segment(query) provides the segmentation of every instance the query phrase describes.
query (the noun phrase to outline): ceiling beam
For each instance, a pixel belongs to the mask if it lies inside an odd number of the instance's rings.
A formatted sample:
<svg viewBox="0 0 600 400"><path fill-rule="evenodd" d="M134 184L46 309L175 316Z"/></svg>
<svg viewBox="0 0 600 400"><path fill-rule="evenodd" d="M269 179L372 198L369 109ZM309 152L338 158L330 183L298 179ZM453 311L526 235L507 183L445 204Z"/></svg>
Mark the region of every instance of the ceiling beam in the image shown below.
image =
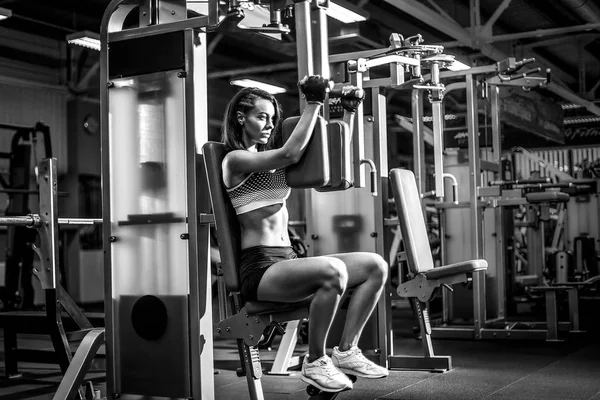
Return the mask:
<svg viewBox="0 0 600 400"><path fill-rule="evenodd" d="M515 40L540 37L552 36L584 31L588 31L600 28L600 23L590 23L588 24L578 25L567 27L545 29L541 29L532 31L509 34L486 36L481 38L488 43Z"/></svg>
<svg viewBox="0 0 600 400"><path fill-rule="evenodd" d="M498 6L494 12L482 27L480 32L485 36L492 36L492 28L501 15L506 9L510 4L512 0L503 0L503 2Z"/></svg>
<svg viewBox="0 0 600 400"><path fill-rule="evenodd" d="M508 57L505 53L488 43L484 39L473 36L464 28L457 23L446 19L441 14L422 4L415 0L383 0L397 8L397 9L409 14L436 29L444 33L467 46L480 50L482 54L495 61L499 61ZM580 97L568 89L560 86L555 83L549 83L546 88L550 91L573 103L582 105L592 113L596 115L600 116L600 107L595 106L594 104Z"/></svg>
<svg viewBox="0 0 600 400"><path fill-rule="evenodd" d="M433 0L428 0L428 3L443 16L447 19L451 21L453 21L453 18L441 7Z"/></svg>
<svg viewBox="0 0 600 400"><path fill-rule="evenodd" d="M564 68L558 65L553 61L549 59L545 56L537 49L530 49L529 52L535 59L545 66L551 68L552 79L566 86L578 83L573 74L566 72Z"/></svg>
<svg viewBox="0 0 600 400"><path fill-rule="evenodd" d="M479 50L484 55L494 60L500 60L508 57L500 50L489 44L484 41L479 40L476 36L472 36L468 31L455 21L451 21L445 18L440 14L415 0L383 0L394 6L400 10L418 19L439 31L451 37L465 45Z"/></svg>

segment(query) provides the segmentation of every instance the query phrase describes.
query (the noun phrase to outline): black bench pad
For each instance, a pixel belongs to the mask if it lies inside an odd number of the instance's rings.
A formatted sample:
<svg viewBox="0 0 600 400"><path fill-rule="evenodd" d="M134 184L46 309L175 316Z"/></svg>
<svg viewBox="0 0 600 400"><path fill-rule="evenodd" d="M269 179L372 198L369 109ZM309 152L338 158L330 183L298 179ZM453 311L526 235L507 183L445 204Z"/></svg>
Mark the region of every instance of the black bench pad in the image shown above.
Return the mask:
<svg viewBox="0 0 600 400"><path fill-rule="evenodd" d="M291 303L271 302L255 301L247 302L244 306L249 315L261 315L268 314L279 313L296 310L296 309L307 308L309 307L312 300L312 296L311 296L301 301Z"/></svg>

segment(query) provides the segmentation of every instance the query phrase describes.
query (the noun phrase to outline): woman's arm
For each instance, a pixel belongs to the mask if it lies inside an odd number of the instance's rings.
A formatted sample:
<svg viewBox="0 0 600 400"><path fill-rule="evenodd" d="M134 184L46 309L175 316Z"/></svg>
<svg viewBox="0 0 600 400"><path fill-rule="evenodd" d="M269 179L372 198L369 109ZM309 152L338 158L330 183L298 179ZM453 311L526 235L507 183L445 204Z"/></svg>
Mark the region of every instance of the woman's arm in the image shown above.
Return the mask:
<svg viewBox="0 0 600 400"><path fill-rule="evenodd" d="M299 161L311 138L326 94L329 89L329 81L319 76L312 76L299 81L299 86L307 100L306 106L296 126L288 139L281 148L258 152L252 152L239 150L230 152L225 158L223 166L228 168L233 173L249 173L286 167Z"/></svg>
<svg viewBox="0 0 600 400"><path fill-rule="evenodd" d="M363 89L360 89L354 86L344 86L342 89L341 103L344 110L343 115L343 121L347 123L352 134L354 127L354 123L356 112L359 106L365 97L365 93Z"/></svg>
<svg viewBox="0 0 600 400"><path fill-rule="evenodd" d="M355 113L344 110L343 114L343 118L342 120L348 125L350 133L351 134L353 133L355 117Z"/></svg>

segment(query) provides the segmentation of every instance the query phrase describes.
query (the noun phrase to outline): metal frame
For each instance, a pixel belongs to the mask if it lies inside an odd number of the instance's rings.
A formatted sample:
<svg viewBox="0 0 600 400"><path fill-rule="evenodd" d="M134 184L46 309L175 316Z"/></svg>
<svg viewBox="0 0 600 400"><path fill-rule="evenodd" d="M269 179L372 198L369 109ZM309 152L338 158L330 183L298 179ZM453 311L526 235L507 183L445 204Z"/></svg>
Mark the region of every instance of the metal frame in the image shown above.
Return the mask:
<svg viewBox="0 0 600 400"><path fill-rule="evenodd" d="M416 45L431 55L439 55L443 49L439 46L430 46L420 45L420 36L405 39L396 34L392 34L389 41L393 44L390 48L332 55L328 58L331 64L347 63L351 84L371 91L373 116L363 118L363 105L357 111L353 135L354 161L354 187L364 187L364 172L357 161L365 157L365 148L372 148L375 167L380 171L377 184L380 189L380 200L374 201L373 216L375 223L375 232L371 233L375 240L375 251L388 260L388 250L394 241L386 232L386 226L397 223L397 219L389 219L388 187L387 123L386 98L382 91L389 88L398 89L404 84L404 70L410 68L414 76L420 78L422 66L428 63L437 75L444 58L437 58L426 61L421 59L422 54L408 55L406 48L411 47L413 52L418 53ZM381 365L396 368L447 370L451 368L450 357L434 357L431 343L424 343L425 353L430 355L425 359L418 357L414 359L393 355L393 336L391 318L391 296L393 291L389 283L377 306L378 330L378 352L374 355ZM444 89L437 79L433 84L413 91L413 110L421 115L423 110L422 97L423 89L432 91L437 99L441 102L441 93ZM370 79L369 68L383 65L390 65L390 78ZM421 154L419 166L423 172L417 175L418 180L424 173L424 142L414 139L415 152ZM441 145L442 125L439 124L433 135L435 142ZM365 138L371 136L365 134L366 126L372 126L372 144L366 147ZM413 118L414 126L418 126L419 137L422 137L423 122L421 118ZM443 171L440 170L438 193L443 197ZM428 317L426 308L418 307L420 319ZM438 118L441 116L441 103L439 108ZM430 330L428 323L426 329Z"/></svg>
<svg viewBox="0 0 600 400"><path fill-rule="evenodd" d="M69 225L85 225L101 223L100 219L59 218L57 207L58 198L57 181L57 162L55 158L43 159L39 164L40 181L39 186L39 214L31 214L24 216L0 217L0 225L29 227L38 231L40 242L40 247L33 246L40 259L41 269L34 268L33 272L40 282L46 298L46 315L51 339L61 371L65 374L63 382L70 381L69 374L75 367L78 361L73 359L71 352L70 341L90 334L92 330L92 325L61 285L60 280L58 245L58 232L60 224ZM19 376L14 357L17 353L16 332L5 326L5 341L7 373L11 378ZM64 327L62 317L63 309L72 318L79 330L67 333ZM73 383L72 397L78 392L84 375ZM91 349L85 341L78 346L78 352L87 352ZM11 313L6 313L2 318L19 318L19 311ZM89 363L94 358L96 351L89 351ZM61 393L57 393L57 399L65 398ZM102 343L102 339L98 339L98 346Z"/></svg>
<svg viewBox="0 0 600 400"><path fill-rule="evenodd" d="M111 231L112 223L111 219L109 117L109 48L111 43L124 41L176 32L183 32L185 63L184 70L178 73L184 81L185 145L186 149L185 160L186 179L187 207L187 232L181 236L188 242L188 279L189 285L187 324L189 328L188 339L190 349L189 360L180 360L189 366L189 391L194 399L214 399L212 319L210 304L209 253L209 225L213 219L204 217L210 212L210 199L206 187L202 187L205 175L199 167L203 165L200 153L200 146L208 140L208 128L206 88L206 35L199 30L217 22L208 17L187 18L186 1L113 0L106 9L101 24L101 59L100 72L102 89L100 95L101 107L103 211L105 260L105 297L107 356L107 398L121 395L117 377L119 366L116 362L118 349L113 345L114 336L119 330L119 324L114 309L112 292L113 268L111 261L111 247L115 239ZM138 5L147 9L147 26L124 30L123 25L126 18Z"/></svg>
<svg viewBox="0 0 600 400"><path fill-rule="evenodd" d="M494 36L486 35L494 22L507 7L511 0L503 0L490 19L491 23L486 23L481 29L481 16L479 6L479 0L471 0L471 31L461 26L458 22L439 13L416 0L383 0L386 2L453 38L456 42L443 44L448 47L452 45L464 45L480 51L484 55L495 61L499 61L508 58L508 54L487 42L490 37L493 41ZM562 97L566 100L583 106L594 115L600 115L600 107L589 101L584 99L565 87L552 82L547 85L548 90ZM576 31L588 29L587 24L572 27L560 28L564 30L552 32L556 34L563 33L568 29ZM542 31L523 32L524 37L537 36L544 33L551 33ZM499 35L499 39L507 39Z"/></svg>
<svg viewBox="0 0 600 400"><path fill-rule="evenodd" d="M443 214L446 209L457 207L468 207L470 223L470 258L477 259L484 258L484 225L489 217L497 233L494 242L495 264L496 274L493 288L486 288L486 273L482 271L473 273L472 292L473 320L471 325L452 325L447 323L452 319L453 295L445 288L443 294L444 304L442 325L432 327L433 338L514 339L545 339L551 341L556 340L557 326L570 329L574 333L574 322L563 324L556 321L556 313L552 313L552 300L556 298L556 289L546 292L548 319L546 324L530 324L535 328L528 330L512 330L513 324L506 322L505 271L504 245L502 236L505 210L502 206L513 204L513 200L492 199L486 203L481 196L494 195L482 186L482 170L497 176L501 170L500 164L501 158L499 103L499 85L519 86L523 84L534 85L542 83L543 79L535 77L522 78L510 81L495 78L487 79L487 93L490 98L492 131L491 160L482 160L479 144L479 128L478 124L476 76L494 74L498 72L498 64L488 66L478 67L463 71L440 73L441 78L450 78L463 77L465 81L449 84L447 90L465 89L467 105L468 157L469 168L468 191L469 195L468 202L452 205L447 202L432 204ZM424 175L422 152L415 153L414 170ZM412 123L416 141L422 141L423 124ZM488 289L493 289L497 302L493 304L488 304ZM417 181L421 192L425 190L423 183L426 177L422 175ZM486 218L484 211L488 205L492 207L492 215ZM493 317L488 319L488 306L493 306ZM413 110L418 113L420 105L413 104ZM414 99L421 102L421 97L412 95ZM420 115L413 115L413 122ZM443 215L439 220L444 224ZM447 234L445 226L442 230Z"/></svg>

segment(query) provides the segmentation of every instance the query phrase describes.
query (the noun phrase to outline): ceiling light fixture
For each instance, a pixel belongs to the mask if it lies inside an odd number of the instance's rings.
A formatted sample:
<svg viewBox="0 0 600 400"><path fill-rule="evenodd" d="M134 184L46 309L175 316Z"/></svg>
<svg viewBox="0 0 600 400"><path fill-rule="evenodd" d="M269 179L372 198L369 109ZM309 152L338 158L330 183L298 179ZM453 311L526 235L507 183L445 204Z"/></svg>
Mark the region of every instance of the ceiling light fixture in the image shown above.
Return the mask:
<svg viewBox="0 0 600 400"><path fill-rule="evenodd" d="M594 116L584 116L582 117L575 117L565 118L563 121L564 125L580 124L584 124L595 123L600 122L600 117Z"/></svg>
<svg viewBox="0 0 600 400"><path fill-rule="evenodd" d="M101 47L100 39L100 35L97 33L89 31L80 31L67 35L66 39L69 44L77 45L88 48L93 50L100 51Z"/></svg>
<svg viewBox="0 0 600 400"><path fill-rule="evenodd" d="M287 92L285 88L269 84L251 79L241 79L237 80L232 80L229 84L244 87L255 87L266 91L271 94L279 94Z"/></svg>
<svg viewBox="0 0 600 400"><path fill-rule="evenodd" d="M12 11L9 9L4 8L0 7L0 21L8 18L12 16Z"/></svg>
<svg viewBox="0 0 600 400"><path fill-rule="evenodd" d="M340 21L343 23L348 24L358 22L366 21L368 16L369 15L365 16L363 11L355 7L350 4L346 3L341 0L336 0L335 3L330 0L329 5L326 10L326 14L331 17Z"/></svg>
<svg viewBox="0 0 600 400"><path fill-rule="evenodd" d="M561 107L564 110L569 110L574 109L583 108L583 106L578 104L568 103L564 104L562 104Z"/></svg>
<svg viewBox="0 0 600 400"><path fill-rule="evenodd" d="M444 116L444 120L448 121L449 120L456 120L460 118L457 115L453 114L445 114ZM422 118L423 122L431 122L433 121L433 117L431 116L425 116Z"/></svg>

